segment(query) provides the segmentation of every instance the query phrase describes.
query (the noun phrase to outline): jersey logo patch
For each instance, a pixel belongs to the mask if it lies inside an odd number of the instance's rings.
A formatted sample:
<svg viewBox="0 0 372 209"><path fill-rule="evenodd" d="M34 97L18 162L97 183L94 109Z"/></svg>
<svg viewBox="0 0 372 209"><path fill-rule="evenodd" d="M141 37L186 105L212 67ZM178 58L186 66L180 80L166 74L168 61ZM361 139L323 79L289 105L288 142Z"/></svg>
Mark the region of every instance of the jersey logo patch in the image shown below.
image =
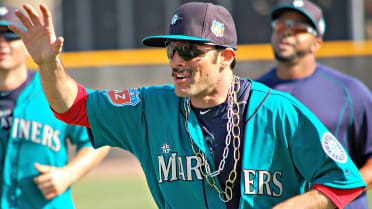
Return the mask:
<svg viewBox="0 0 372 209"><path fill-rule="evenodd" d="M325 132L322 137L322 147L326 154L331 158L336 161L340 163L346 163L347 161L347 157L346 153L343 148L339 141L329 132Z"/></svg>
<svg viewBox="0 0 372 209"><path fill-rule="evenodd" d="M166 144L163 144L162 148L161 146L162 152L162 153L167 154L169 154L172 149L171 149L169 144L165 143Z"/></svg>
<svg viewBox="0 0 372 209"><path fill-rule="evenodd" d="M139 97L139 93L138 89L129 89L125 90L113 90L106 92L106 94L110 102L115 106L124 106L129 105L134 106L140 102L141 100Z"/></svg>

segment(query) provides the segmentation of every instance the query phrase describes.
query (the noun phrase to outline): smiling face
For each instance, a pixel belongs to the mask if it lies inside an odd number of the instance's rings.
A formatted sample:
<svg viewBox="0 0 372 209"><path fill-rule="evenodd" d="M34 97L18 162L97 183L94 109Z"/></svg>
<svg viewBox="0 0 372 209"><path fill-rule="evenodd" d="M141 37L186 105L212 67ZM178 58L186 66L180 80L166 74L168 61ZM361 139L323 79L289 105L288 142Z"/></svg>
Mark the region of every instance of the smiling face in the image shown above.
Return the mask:
<svg viewBox="0 0 372 209"><path fill-rule="evenodd" d="M174 78L175 92L177 96L184 97L200 97L205 96L214 92L217 84L220 78L220 66L218 60L219 59L218 52L212 46L194 45L192 46L196 47L203 52L202 54L186 61L184 57L182 57L178 51L174 51L173 58L169 61L172 69L172 75Z"/></svg>
<svg viewBox="0 0 372 209"><path fill-rule="evenodd" d="M216 105L224 101L226 98L233 74L230 65L236 55L232 48L217 48L214 46L198 43L198 44L182 41L175 41L167 45L167 51L174 80L175 94L180 97L191 97L191 101L194 106L199 105L198 107L204 107Z"/></svg>

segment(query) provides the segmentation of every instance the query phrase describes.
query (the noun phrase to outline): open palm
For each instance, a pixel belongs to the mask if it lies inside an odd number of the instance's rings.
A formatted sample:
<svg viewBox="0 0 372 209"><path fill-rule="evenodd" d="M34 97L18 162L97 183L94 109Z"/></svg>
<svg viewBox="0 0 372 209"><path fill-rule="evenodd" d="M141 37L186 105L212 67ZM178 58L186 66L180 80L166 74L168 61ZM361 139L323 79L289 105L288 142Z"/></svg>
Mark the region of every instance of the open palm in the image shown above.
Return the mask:
<svg viewBox="0 0 372 209"><path fill-rule="evenodd" d="M26 3L23 7L27 14L27 16L23 13L19 11L16 11L16 15L27 29L27 32L18 27L14 25L9 25L9 29L18 34L22 39L26 47L32 58L36 64L41 65L50 63L55 62L62 48L63 38L61 37L56 38L55 31L52 20L51 14L48 8L43 4L40 5L40 9L42 17L40 17L33 7Z"/></svg>

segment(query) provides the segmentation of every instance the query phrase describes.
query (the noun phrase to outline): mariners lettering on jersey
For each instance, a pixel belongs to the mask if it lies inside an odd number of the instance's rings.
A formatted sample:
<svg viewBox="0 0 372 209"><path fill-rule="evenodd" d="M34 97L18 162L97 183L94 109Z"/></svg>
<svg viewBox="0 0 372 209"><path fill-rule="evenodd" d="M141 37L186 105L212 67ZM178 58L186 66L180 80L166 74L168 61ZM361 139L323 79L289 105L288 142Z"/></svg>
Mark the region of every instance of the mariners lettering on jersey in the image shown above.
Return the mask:
<svg viewBox="0 0 372 209"><path fill-rule="evenodd" d="M2 109L4 110L0 110L1 128L5 129L9 129L11 127L12 123L12 110L10 109Z"/></svg>
<svg viewBox="0 0 372 209"><path fill-rule="evenodd" d="M243 169L244 179L244 194L247 195L264 195L276 197L280 197L283 193L283 185L281 181L282 173L282 171L273 171L257 170Z"/></svg>
<svg viewBox="0 0 372 209"><path fill-rule="evenodd" d="M27 140L29 140L35 143L41 144L45 146L47 146L51 149L56 152L60 150L60 141L59 137L60 131L58 130L54 130L51 126L44 124L42 124L36 121L27 121L23 119L15 118L13 127L11 135L13 138L17 138Z"/></svg>
<svg viewBox="0 0 372 209"><path fill-rule="evenodd" d="M166 181L170 182L179 180L186 181L193 181L195 177L198 180L202 180L202 176L199 169L200 165L201 159L199 159L195 156L177 156L177 153L171 153L168 155L157 155L158 160L158 164L159 174L158 172L159 179L158 183L162 183Z"/></svg>
<svg viewBox="0 0 372 209"><path fill-rule="evenodd" d="M112 104L115 106L123 106L130 105L134 106L140 102L141 100L139 97L139 93L138 89L129 89L125 90L113 90L105 92L111 104Z"/></svg>

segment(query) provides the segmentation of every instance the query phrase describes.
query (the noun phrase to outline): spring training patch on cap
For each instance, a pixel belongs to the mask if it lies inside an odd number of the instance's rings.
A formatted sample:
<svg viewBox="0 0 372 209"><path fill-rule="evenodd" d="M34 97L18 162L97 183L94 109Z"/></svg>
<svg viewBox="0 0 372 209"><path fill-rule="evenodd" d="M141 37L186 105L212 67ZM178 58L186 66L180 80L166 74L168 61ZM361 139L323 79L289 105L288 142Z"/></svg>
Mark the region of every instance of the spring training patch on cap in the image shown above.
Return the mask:
<svg viewBox="0 0 372 209"><path fill-rule="evenodd" d="M326 154L331 158L336 161L340 163L346 163L347 161L347 156L342 146L338 140L329 132L325 132L322 137L322 147Z"/></svg>
<svg viewBox="0 0 372 209"><path fill-rule="evenodd" d="M224 28L225 28L224 24L215 20L212 22L211 31L215 36L219 37L223 37L224 33Z"/></svg>
<svg viewBox="0 0 372 209"><path fill-rule="evenodd" d="M134 106L140 102L141 100L139 97L139 93L138 89L128 89L126 90L113 90L105 92L106 95L112 105L120 107L120 106L124 106L129 105Z"/></svg>

